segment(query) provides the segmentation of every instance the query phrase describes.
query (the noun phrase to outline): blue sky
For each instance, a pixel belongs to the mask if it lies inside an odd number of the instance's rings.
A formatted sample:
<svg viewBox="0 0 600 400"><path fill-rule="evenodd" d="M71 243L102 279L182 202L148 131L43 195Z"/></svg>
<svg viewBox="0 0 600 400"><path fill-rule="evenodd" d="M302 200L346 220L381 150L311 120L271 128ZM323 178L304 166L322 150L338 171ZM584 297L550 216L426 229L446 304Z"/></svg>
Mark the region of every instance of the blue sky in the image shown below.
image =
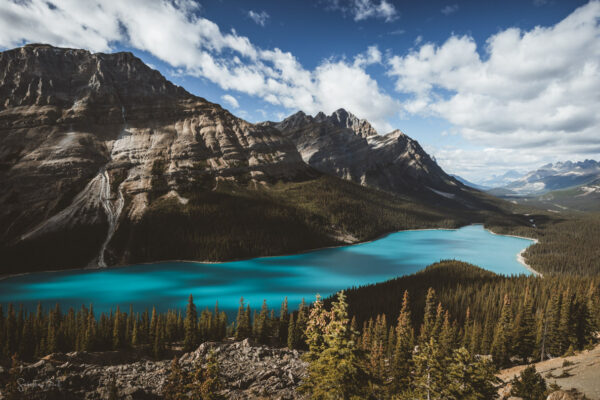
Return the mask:
<svg viewBox="0 0 600 400"><path fill-rule="evenodd" d="M300 109L312 114L322 110L328 113L342 107L372 122L381 134L397 128L419 141L449 173L456 173L476 182L509 169L527 171L548 162L600 157L600 118L597 114L600 104L600 3L573 0L489 1L299 0L248 1L132 0L127 2L60 0L51 2L32 0L25 2L7 1L0 3L0 48L12 48L33 41L106 52L128 50L192 93L221 104L239 116L253 122L280 119Z"/></svg>

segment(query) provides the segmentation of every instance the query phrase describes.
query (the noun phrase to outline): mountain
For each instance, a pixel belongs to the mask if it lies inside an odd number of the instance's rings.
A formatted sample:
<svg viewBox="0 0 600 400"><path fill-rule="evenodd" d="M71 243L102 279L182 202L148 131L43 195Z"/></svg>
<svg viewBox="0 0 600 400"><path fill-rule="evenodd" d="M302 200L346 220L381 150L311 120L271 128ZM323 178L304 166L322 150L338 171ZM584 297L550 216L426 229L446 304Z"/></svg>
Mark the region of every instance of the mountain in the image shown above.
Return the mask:
<svg viewBox="0 0 600 400"><path fill-rule="evenodd" d="M320 112L315 116L314 120L318 122L326 122L341 128L347 128L353 131L355 134L364 138L372 137L378 135L378 133L367 120L357 118L357 117L343 109L339 109L328 116L324 112Z"/></svg>
<svg viewBox="0 0 600 400"><path fill-rule="evenodd" d="M503 187L524 176L525 175L515 170L509 170L501 175L492 175L489 177L480 180L476 183L479 185L490 188L496 188Z"/></svg>
<svg viewBox="0 0 600 400"><path fill-rule="evenodd" d="M531 205L554 212L572 211L593 212L600 212L600 178L585 184L567 189L551 191L540 195L528 196L510 196L510 198L522 204Z"/></svg>
<svg viewBox="0 0 600 400"><path fill-rule="evenodd" d="M600 163L593 160L587 160L580 162L574 162L568 161L545 165L537 170L530 172L523 177L504 186L503 188L511 191L518 195L537 195L556 190L561 190L586 184L600 178Z"/></svg>
<svg viewBox="0 0 600 400"><path fill-rule="evenodd" d="M465 208L474 208L481 207L480 199L467 187L451 176L445 173L417 142L398 130L380 136L367 122L358 118L345 110L341 109L327 116L322 112L313 117L300 111L277 123L272 122L264 123L277 129L294 143L304 161L312 167L324 173L336 176L365 186L372 187L402 196L415 196L432 205L437 202L452 203L454 207Z"/></svg>
<svg viewBox="0 0 600 400"><path fill-rule="evenodd" d="M460 182L464 185L483 191L491 188L484 186L476 184L467 180L468 179L463 178L459 175L451 174L451 176Z"/></svg>
<svg viewBox="0 0 600 400"><path fill-rule="evenodd" d="M233 115L226 110L171 83L130 53L106 54L34 44L0 53L0 200L0 274L88 266L92 267L174 259L223 260L285 253L370 239L393 230L441 226L452 227L486 218L479 210L497 210L497 205L482 200L457 181L445 174L415 141L398 131L380 137L369 123L343 110L313 118L300 113L280 123L251 124Z"/></svg>

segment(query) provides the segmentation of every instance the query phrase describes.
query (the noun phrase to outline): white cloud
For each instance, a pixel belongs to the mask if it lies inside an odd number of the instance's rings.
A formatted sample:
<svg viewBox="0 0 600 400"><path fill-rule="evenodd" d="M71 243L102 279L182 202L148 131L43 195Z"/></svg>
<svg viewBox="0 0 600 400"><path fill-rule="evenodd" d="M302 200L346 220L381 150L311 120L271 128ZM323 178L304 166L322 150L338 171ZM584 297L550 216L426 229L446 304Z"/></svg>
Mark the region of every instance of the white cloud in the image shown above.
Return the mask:
<svg viewBox="0 0 600 400"><path fill-rule="evenodd" d="M39 42L90 49L94 51L110 51L117 42L148 52L173 67L175 75L187 75L205 78L226 90L233 90L262 98L269 103L283 107L291 111L300 109L310 113L331 112L340 107L346 108L361 118L372 120L374 126L382 132L390 129L387 118L399 112L400 104L381 90L377 83L363 68L373 63L381 62L382 56L377 47L371 47L352 62L325 60L313 70L306 70L291 53L276 49L262 49L234 31L222 32L217 24L197 15L198 5L191 0L178 0L174 2L159 0L132 0L121 2L62 0L54 8L41 0L22 1L0 1L0 47L14 47L26 42ZM369 13L366 5L375 4L378 11L371 16L393 18L396 10L384 0L377 4L362 1L362 13Z"/></svg>
<svg viewBox="0 0 600 400"><path fill-rule="evenodd" d="M399 18L399 14L394 5L387 0L380 0L378 3L377 0L330 0L328 3L329 9L340 10L344 13L351 15L355 21L361 21L371 18L382 19L386 22L390 22Z"/></svg>
<svg viewBox="0 0 600 400"><path fill-rule="evenodd" d="M565 161L564 156L558 155L553 147L542 147L532 151L522 151L515 149L488 147L476 149L449 147L431 147L425 146L425 150L436 157L437 162L446 172L457 174L475 183L480 183L486 180L493 174L501 174L509 170L517 170L523 173L538 169L541 166L550 162ZM582 161L586 159L597 159L599 148L588 151L579 152L571 146L568 159L574 161Z"/></svg>
<svg viewBox="0 0 600 400"><path fill-rule="evenodd" d="M452 5L448 5L444 7L440 10L442 14L447 15L453 14L454 13L458 11L459 7L459 5L458 4L454 4Z"/></svg>
<svg viewBox="0 0 600 400"><path fill-rule="evenodd" d="M263 27L267 24L266 23L270 16L269 15L266 11L256 12L252 10L248 11L248 16L257 24Z"/></svg>
<svg viewBox="0 0 600 400"><path fill-rule="evenodd" d="M239 108L239 104L237 100L234 96L227 94L226 94L221 97L221 98L225 103L229 104L232 108L236 109Z"/></svg>
<svg viewBox="0 0 600 400"><path fill-rule="evenodd" d="M443 117L459 128L463 136L473 142L489 148L520 150L521 157L535 150L549 156L600 153L600 43L600 2L593 1L575 11L565 19L551 27L537 27L529 31L512 28L501 31L488 39L483 50L484 56L480 56L475 40L469 36L453 36L440 46L428 42L405 56L394 56L389 61L389 74L396 78L396 88L399 92L412 94L412 99L404 105L407 112Z"/></svg>
<svg viewBox="0 0 600 400"><path fill-rule="evenodd" d="M369 46L366 52L360 54L355 57L354 61L354 65L361 67L368 66L374 64L378 64L382 62L382 54L377 46Z"/></svg>

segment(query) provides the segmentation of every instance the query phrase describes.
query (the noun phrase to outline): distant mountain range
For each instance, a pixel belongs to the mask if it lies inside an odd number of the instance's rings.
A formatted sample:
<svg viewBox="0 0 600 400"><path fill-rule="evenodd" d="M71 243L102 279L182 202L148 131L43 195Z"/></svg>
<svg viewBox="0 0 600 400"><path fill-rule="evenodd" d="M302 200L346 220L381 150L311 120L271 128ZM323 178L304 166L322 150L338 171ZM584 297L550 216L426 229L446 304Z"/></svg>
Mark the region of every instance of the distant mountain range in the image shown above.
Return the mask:
<svg viewBox="0 0 600 400"><path fill-rule="evenodd" d="M600 163L593 160L586 160L581 162L575 162L567 161L547 164L536 170L528 173L522 177L500 187L501 194L506 195L538 195L557 190L562 190L588 184L600 178ZM500 193L498 189L495 189L490 192Z"/></svg>
<svg viewBox="0 0 600 400"><path fill-rule="evenodd" d="M493 175L487 178L482 179L478 183L480 186L488 188L496 188L503 187L524 176L524 174L519 172L515 170L509 170L501 175Z"/></svg>
<svg viewBox="0 0 600 400"><path fill-rule="evenodd" d="M0 273L87 266L91 267L174 259L219 260L283 253L368 239L393 230L433 226L455 226L484 218L480 212L499 210L497 201L469 188L445 173L417 142L397 130L380 137L370 124L341 109L328 116L321 112L314 117L299 112L282 121L251 124L173 84L130 53L104 54L35 44L0 53L0 201Z"/></svg>

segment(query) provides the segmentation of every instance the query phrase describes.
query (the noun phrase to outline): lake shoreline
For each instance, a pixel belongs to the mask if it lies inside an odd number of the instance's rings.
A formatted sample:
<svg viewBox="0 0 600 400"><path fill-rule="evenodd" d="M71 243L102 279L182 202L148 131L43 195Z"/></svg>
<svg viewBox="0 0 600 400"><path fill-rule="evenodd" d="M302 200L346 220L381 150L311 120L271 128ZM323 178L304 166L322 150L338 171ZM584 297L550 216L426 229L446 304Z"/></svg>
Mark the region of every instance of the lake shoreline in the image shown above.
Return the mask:
<svg viewBox="0 0 600 400"><path fill-rule="evenodd" d="M292 253L234 259L223 261L197 260L174 259L146 262L131 264L121 264L105 267L98 267L69 268L63 269L36 271L5 275L0 275L0 281L27 275L41 273L53 273L69 271L71 272L76 271L97 271L122 268L134 266L141 266L154 265L164 263L186 263L209 264L221 264L258 259L295 256L323 250L340 248L371 243L396 233L406 232L429 231L455 231L468 226L483 226L485 230L494 235L513 237L533 241L533 245L539 242L537 239L513 235L496 233L486 228L483 223L473 223L454 228L422 228L401 230L384 233L372 239L350 243L314 248ZM516 255L517 261L533 274L542 277L542 274L530 267L525 261L523 254L529 246L521 251Z"/></svg>
<svg viewBox="0 0 600 400"><path fill-rule="evenodd" d="M543 278L543 274L533 269L530 265L526 263L524 256L525 251L531 246L539 243L539 240L536 238L531 238L522 236L506 234L499 234L492 231L490 229L484 228L484 229L492 234L496 235L513 237L521 239L529 240L533 242L532 244L519 252L516 257L517 261L524 266L524 267L535 275Z"/></svg>

